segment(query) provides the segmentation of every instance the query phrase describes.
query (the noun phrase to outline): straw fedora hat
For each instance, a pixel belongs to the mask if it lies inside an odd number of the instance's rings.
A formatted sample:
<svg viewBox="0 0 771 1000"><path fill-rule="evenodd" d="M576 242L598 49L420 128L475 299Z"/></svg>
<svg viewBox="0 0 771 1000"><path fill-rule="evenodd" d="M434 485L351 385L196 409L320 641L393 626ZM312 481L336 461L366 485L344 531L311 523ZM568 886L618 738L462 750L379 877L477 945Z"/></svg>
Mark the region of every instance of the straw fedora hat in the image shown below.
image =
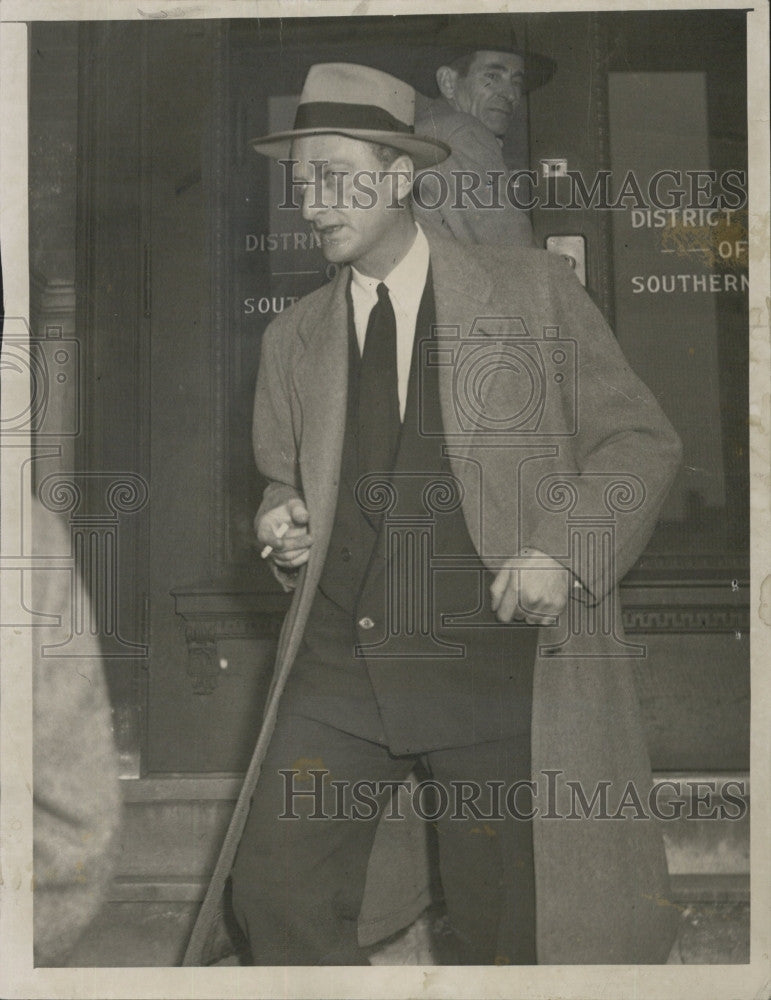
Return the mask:
<svg viewBox="0 0 771 1000"><path fill-rule="evenodd" d="M252 139L250 144L258 152L274 158L288 158L292 139L307 135L338 134L363 141L379 143L393 147L410 156L417 170L433 166L445 159L450 153L449 147L440 141L414 134L414 116L415 92L411 86L385 72L365 66L347 63L327 63L313 65L307 74L297 110L293 129Z"/></svg>

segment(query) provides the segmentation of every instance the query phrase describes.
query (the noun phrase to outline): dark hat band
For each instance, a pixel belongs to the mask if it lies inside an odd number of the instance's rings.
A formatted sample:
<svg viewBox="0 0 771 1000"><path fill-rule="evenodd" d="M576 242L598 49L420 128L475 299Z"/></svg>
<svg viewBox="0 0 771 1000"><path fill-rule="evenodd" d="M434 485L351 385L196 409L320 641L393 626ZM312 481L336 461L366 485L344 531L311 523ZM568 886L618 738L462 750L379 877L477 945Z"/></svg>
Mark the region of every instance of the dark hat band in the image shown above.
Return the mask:
<svg viewBox="0 0 771 1000"><path fill-rule="evenodd" d="M335 102L306 102L299 105L296 114L294 125L294 130L309 129L359 129L363 130L414 134L414 127L396 118L384 109L374 105L370 105Z"/></svg>

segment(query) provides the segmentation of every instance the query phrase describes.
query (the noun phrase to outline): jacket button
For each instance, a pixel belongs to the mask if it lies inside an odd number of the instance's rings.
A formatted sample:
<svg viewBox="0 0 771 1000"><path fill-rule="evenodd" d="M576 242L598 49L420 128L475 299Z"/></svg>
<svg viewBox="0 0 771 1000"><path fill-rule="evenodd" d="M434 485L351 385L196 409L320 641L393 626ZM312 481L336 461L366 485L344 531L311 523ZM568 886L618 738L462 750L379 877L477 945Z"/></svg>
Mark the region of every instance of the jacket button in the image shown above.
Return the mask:
<svg viewBox="0 0 771 1000"><path fill-rule="evenodd" d="M351 557L351 550L347 547L343 547L341 550L341 557L344 562L350 561Z"/></svg>
<svg viewBox="0 0 771 1000"><path fill-rule="evenodd" d="M375 624L371 618L367 617L364 617L359 620L358 624L362 629L369 630L373 628Z"/></svg>

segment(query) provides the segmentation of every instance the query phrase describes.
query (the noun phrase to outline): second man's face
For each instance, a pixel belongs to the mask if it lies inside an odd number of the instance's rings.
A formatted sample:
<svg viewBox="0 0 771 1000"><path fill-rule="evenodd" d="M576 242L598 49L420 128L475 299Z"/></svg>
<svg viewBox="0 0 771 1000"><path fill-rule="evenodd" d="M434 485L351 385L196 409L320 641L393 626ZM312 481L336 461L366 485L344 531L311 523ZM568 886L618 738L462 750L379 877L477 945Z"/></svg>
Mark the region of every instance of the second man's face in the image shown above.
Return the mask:
<svg viewBox="0 0 771 1000"><path fill-rule="evenodd" d="M365 274L377 274L382 268L381 263L393 258L393 244L399 240L399 224L403 215L398 203L411 188L411 163L408 157L399 157L391 166L385 167L368 143L337 134L302 136L292 144L291 158L296 162L294 169L295 188L301 193L303 217L311 223L320 240L325 259L335 263L351 263Z"/></svg>
<svg viewBox="0 0 771 1000"><path fill-rule="evenodd" d="M502 137L508 128L515 110L522 98L524 77L524 61L522 56L503 52L481 51L476 53L466 76L456 78L453 103L460 110L470 114L482 121L496 136Z"/></svg>

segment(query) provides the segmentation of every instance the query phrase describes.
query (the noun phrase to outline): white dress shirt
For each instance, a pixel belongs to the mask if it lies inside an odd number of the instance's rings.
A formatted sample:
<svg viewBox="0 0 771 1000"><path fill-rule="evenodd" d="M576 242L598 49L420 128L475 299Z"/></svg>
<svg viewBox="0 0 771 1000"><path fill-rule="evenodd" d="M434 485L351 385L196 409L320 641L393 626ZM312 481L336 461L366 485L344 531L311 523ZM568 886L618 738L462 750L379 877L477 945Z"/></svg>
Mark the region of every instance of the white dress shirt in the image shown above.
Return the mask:
<svg viewBox="0 0 771 1000"><path fill-rule="evenodd" d="M416 236L411 248L404 257L382 281L387 286L396 321L398 390L400 417L404 417L415 330L418 312L426 281L429 264L429 248L427 240L420 226L416 224ZM351 293L355 329L360 352L363 351L370 311L377 301L377 288L382 280L364 275L352 267Z"/></svg>

